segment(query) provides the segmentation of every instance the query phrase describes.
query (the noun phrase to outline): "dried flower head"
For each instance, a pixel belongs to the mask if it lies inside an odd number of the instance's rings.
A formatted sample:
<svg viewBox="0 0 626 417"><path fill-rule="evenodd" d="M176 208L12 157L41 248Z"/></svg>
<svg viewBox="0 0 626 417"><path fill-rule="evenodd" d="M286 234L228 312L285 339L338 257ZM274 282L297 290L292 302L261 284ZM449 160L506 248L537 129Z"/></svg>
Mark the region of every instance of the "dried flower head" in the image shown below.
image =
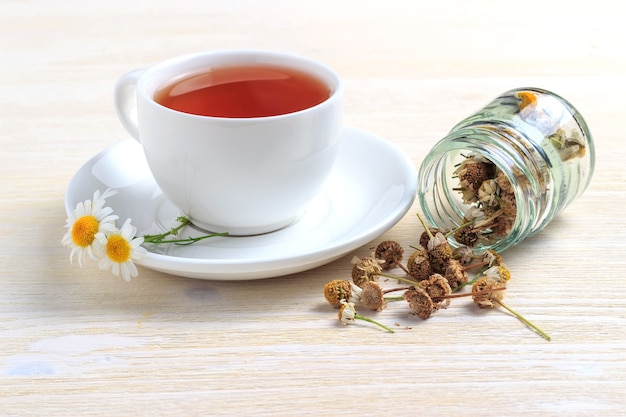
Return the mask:
<svg viewBox="0 0 626 417"><path fill-rule="evenodd" d="M445 268L447 264L452 257L452 250L446 238L442 233L438 232L434 237L434 238L429 241L427 249L432 270L439 273L445 273Z"/></svg>
<svg viewBox="0 0 626 417"><path fill-rule="evenodd" d="M492 249L488 249L482 254L482 258L483 262L485 262L488 267L491 267L495 265L501 265L503 262L502 256L494 250Z"/></svg>
<svg viewBox="0 0 626 417"><path fill-rule="evenodd" d="M352 260L353 265L352 272L352 280L357 286L362 287L367 282L376 280L378 276L382 273L382 268L381 264L385 262L370 256L362 259L355 257Z"/></svg>
<svg viewBox="0 0 626 417"><path fill-rule="evenodd" d="M490 226L491 232L497 236L506 236L512 230L514 219L504 215L499 215L501 216L496 217L493 222Z"/></svg>
<svg viewBox="0 0 626 417"><path fill-rule="evenodd" d="M433 236L440 232L443 233L443 231L439 229L431 228L429 228L428 231L424 230L420 236L420 238L419 243L422 248L427 248L428 244L431 239L431 236Z"/></svg>
<svg viewBox="0 0 626 417"><path fill-rule="evenodd" d="M430 318L435 309L434 304L431 298L427 292L423 289L418 287L412 287L405 292L403 296L408 303L412 311L419 317L424 320Z"/></svg>
<svg viewBox="0 0 626 417"><path fill-rule="evenodd" d="M510 271L504 262L499 264L500 265L495 265L487 269L484 273L484 275L489 277L495 280L500 282L505 283L509 281L511 277Z"/></svg>
<svg viewBox="0 0 626 417"><path fill-rule="evenodd" d="M478 231L472 228L468 225L469 226L462 227L456 230L453 235L455 240L460 244L466 246L471 247L475 246L480 239L481 235Z"/></svg>
<svg viewBox="0 0 626 417"><path fill-rule="evenodd" d="M473 247L482 242L488 242L509 234L514 224L517 213L517 206L513 188L509 178L488 159L478 154L470 154L461 162L455 171L460 186L451 188L461 193L463 202L468 206L461 227L453 233L455 240L462 245ZM523 173L518 176L523 179Z"/></svg>
<svg viewBox="0 0 626 417"><path fill-rule="evenodd" d="M475 257L474 252L470 247L464 245L457 247L453 250L453 259L457 260L462 266L466 266L471 264L474 260Z"/></svg>
<svg viewBox="0 0 626 417"><path fill-rule="evenodd" d="M493 177L495 166L485 158L479 155L473 154L468 156L464 159L456 170L454 174L458 176L460 184L462 189L473 190L478 190L481 184L485 181Z"/></svg>
<svg viewBox="0 0 626 417"><path fill-rule="evenodd" d="M357 319L360 320L372 323L380 327L390 333L394 333L393 330L369 318L359 315L356 311L354 303L350 302L343 302L338 313L338 319L345 325L354 324Z"/></svg>
<svg viewBox="0 0 626 417"><path fill-rule="evenodd" d="M537 105L537 96L535 93L528 91L522 91L515 93L519 100L518 106L520 110L526 108L524 107L530 106L534 109Z"/></svg>
<svg viewBox="0 0 626 417"><path fill-rule="evenodd" d="M513 192L506 192L502 191L499 196L499 206L502 211L502 216L510 219L511 223L515 220L517 213L517 202L515 196Z"/></svg>
<svg viewBox="0 0 626 417"><path fill-rule="evenodd" d="M431 267L427 251L421 249L417 249L412 253L407 262L407 268L411 276L417 280L420 281L429 277L431 273Z"/></svg>
<svg viewBox="0 0 626 417"><path fill-rule="evenodd" d="M453 259L448 262L445 272L445 277L450 287L454 289L460 287L464 285L468 282L468 276L460 262L454 259Z"/></svg>
<svg viewBox="0 0 626 417"><path fill-rule="evenodd" d="M512 186L509 180L502 170L497 169L496 172L495 180L498 185L502 191L502 192L507 193L511 193L511 195L514 191Z"/></svg>
<svg viewBox="0 0 626 417"><path fill-rule="evenodd" d="M449 296L452 292L451 286L449 284L447 279L443 276L439 274L432 274L428 280L421 281L420 284L430 297L433 303L433 307L435 310L448 307L450 303L450 298L441 298Z"/></svg>
<svg viewBox="0 0 626 417"><path fill-rule="evenodd" d="M504 283L496 280L489 276L483 276L474 283L472 287L472 298L475 304L476 304L481 308L490 308L501 301L504 295L503 289L505 288Z"/></svg>
<svg viewBox="0 0 626 417"><path fill-rule="evenodd" d="M489 179L482 182L478 190L478 199L482 205L487 206L494 206L498 204L498 195L500 190L498 185L494 179Z"/></svg>
<svg viewBox="0 0 626 417"><path fill-rule="evenodd" d="M386 304L383 291L380 285L375 282L371 281L364 284L360 297L361 299L361 303L368 308L374 310L381 311L385 308Z"/></svg>
<svg viewBox="0 0 626 417"><path fill-rule="evenodd" d="M352 293L351 282L346 280L333 280L324 285L324 295L326 300L335 308L340 308L342 305L342 301L346 301L351 300Z"/></svg>
<svg viewBox="0 0 626 417"><path fill-rule="evenodd" d="M399 265L403 258L404 250L398 242L389 240L385 240L376 246L374 257L385 262L381 265L384 270L391 269L397 265Z"/></svg>
<svg viewBox="0 0 626 417"><path fill-rule="evenodd" d="M563 128L559 128L556 132L547 138L557 151L561 159L566 162L575 158L580 158L584 156L586 152L586 146L583 138L581 134L578 130L572 130L569 137Z"/></svg>
<svg viewBox="0 0 626 417"><path fill-rule="evenodd" d="M343 301L340 306L340 309L338 313L338 319L345 325L351 324L355 322L356 312L354 304L355 303Z"/></svg>

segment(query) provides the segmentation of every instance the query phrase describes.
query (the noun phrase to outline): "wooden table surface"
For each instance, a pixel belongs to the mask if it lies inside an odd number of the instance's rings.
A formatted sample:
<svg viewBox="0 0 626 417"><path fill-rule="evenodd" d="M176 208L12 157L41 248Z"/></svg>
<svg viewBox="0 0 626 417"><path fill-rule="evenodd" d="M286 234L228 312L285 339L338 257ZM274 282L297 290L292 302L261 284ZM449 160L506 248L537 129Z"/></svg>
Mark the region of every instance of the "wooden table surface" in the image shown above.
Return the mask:
<svg viewBox="0 0 626 417"><path fill-rule="evenodd" d="M626 247L626 27L617 3L600 0L591 2L387 1L298 0L232 1L33 1L3 0L0 4L0 242L0 416L365 415L479 415L621 416L626 406L626 287L624 254ZM323 297L322 288L328 280L349 277L352 256L365 256L383 239L398 240L408 252L422 231L416 218L417 204L388 232L330 264L298 274L255 281L227 282L182 278L139 267L139 276L128 283L90 262L83 269L69 263L69 249L61 245L65 221L64 196L71 176L94 154L128 137L117 119L112 103L113 84L122 73L185 53L224 48L259 48L286 51L317 59L335 68L346 81L345 123L383 137L406 152L417 167L433 144L461 119L509 88L531 86L547 88L569 99L588 120L597 147L596 171L588 190L542 232L503 254L513 274L504 300L552 336L552 342L545 341L501 309L481 311L470 302L456 301L424 322L394 304L382 312L359 311L395 328L391 335L363 322L344 327Z"/></svg>

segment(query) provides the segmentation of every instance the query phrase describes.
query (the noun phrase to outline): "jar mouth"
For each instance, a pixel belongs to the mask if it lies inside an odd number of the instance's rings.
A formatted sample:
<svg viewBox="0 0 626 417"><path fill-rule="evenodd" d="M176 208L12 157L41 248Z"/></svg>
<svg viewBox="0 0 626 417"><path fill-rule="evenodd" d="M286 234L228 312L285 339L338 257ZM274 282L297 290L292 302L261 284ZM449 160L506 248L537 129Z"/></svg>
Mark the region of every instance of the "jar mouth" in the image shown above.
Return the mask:
<svg viewBox="0 0 626 417"><path fill-rule="evenodd" d="M419 171L418 186L418 197L426 221L437 228L451 230L467 224L473 226L472 233L476 232L477 224L481 227L481 241L474 249L486 249L503 250L538 232L586 189L593 173L595 162L595 150L591 135L584 119L570 103L553 93L537 88L522 88L507 91L456 125L447 136L437 143L425 158ZM481 157L497 170L496 177L481 177L476 182L463 173L464 177L457 176L456 181L466 181L460 187L452 181L459 172L458 166L471 157ZM499 209L507 211L508 229L503 229L500 221L492 223ZM467 236L449 238L451 245L459 246L473 236L466 232ZM476 209L486 208L482 216L490 221L476 221ZM467 197L483 186L483 196L474 200ZM498 194L497 186L504 187L508 185L508 194ZM492 197L502 200L502 205L493 204ZM476 188L468 191L467 183Z"/></svg>
<svg viewBox="0 0 626 417"><path fill-rule="evenodd" d="M513 199L515 206L512 210L511 205L493 210L484 209L476 224L481 225L483 238L472 246L479 252L489 249L501 251L518 243L533 232L548 214L540 212L542 207L549 207L552 196L548 191L551 178L540 174L545 171L544 166L537 166L533 153L520 152L520 146L515 137L502 137L501 133L496 134L493 130L475 126L455 132L454 138L445 138L436 145L430 153L439 157L425 160L419 170L418 196L422 210L427 222L443 229L458 230L468 222L467 215L486 206L481 202L469 202L460 183L458 172L462 163L469 158L476 158L492 164L497 173L502 176L498 181L505 185L510 183L506 201ZM488 188L483 197L493 190L495 200L502 199L501 192L502 188L496 181L495 188ZM459 247L467 244L451 234L448 240L452 246ZM502 232L503 227L507 227L507 233ZM495 224L494 228L486 227L491 224Z"/></svg>

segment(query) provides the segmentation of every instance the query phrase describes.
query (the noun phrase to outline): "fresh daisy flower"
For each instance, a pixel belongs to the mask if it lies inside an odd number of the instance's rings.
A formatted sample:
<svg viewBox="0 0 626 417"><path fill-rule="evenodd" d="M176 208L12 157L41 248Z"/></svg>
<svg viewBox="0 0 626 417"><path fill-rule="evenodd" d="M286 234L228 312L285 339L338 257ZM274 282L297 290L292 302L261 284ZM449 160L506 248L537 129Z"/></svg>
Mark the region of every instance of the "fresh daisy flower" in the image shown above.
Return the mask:
<svg viewBox="0 0 626 417"><path fill-rule="evenodd" d="M78 203L76 207L67 219L66 222L67 231L62 240L62 244L72 248L70 255L70 261L72 264L75 254L81 267L84 261L87 256L95 260L96 258L93 250L93 246L96 241L100 241L104 243L106 240L106 235L115 231L115 221L119 217L112 214L113 210L109 207L104 207L106 198L117 194L116 190L107 189L101 196L99 190L94 193L93 200L88 200Z"/></svg>
<svg viewBox="0 0 626 417"><path fill-rule="evenodd" d="M113 274L117 276L122 276L125 281L130 281L131 277L135 277L139 274L133 261L141 259L147 253L146 249L140 246L144 241L144 237L135 237L137 229L130 223L131 219L127 219L121 228L108 235L105 241L97 240L95 247L97 254L101 256L98 265L100 269L105 270L111 269Z"/></svg>

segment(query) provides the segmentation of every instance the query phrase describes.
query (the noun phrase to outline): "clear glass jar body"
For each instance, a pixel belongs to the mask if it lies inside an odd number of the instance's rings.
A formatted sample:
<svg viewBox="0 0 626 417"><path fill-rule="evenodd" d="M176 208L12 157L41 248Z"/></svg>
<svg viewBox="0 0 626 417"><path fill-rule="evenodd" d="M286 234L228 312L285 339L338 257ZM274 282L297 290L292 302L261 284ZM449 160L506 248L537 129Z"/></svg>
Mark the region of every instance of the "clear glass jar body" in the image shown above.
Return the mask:
<svg viewBox="0 0 626 417"><path fill-rule="evenodd" d="M476 245L477 250L493 249L501 252L541 230L560 212L586 189L592 177L595 161L595 152L592 137L583 118L571 104L562 98L548 91L535 88L522 88L508 91L455 126L450 133L436 144L423 161L418 174L418 198L426 221L434 227L441 229L455 229L467 223L468 211L482 207L482 203L468 202L459 187L458 167L470 155L490 161L509 182L514 196L513 210L515 214L507 233L498 236L485 230L485 236L490 236ZM455 238L451 236L450 243L454 246L461 246Z"/></svg>

